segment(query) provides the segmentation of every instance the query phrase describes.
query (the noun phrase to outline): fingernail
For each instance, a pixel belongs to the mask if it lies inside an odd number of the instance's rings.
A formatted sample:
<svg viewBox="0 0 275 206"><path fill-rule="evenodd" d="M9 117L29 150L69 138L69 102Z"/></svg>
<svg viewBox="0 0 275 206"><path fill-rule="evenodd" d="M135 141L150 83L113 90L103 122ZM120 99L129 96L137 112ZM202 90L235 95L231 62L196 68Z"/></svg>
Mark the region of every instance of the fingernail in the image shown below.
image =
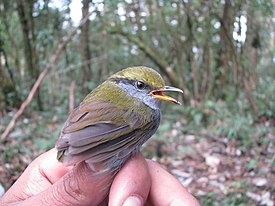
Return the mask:
<svg viewBox="0 0 275 206"><path fill-rule="evenodd" d="M129 197L124 201L123 206L142 206L142 202L140 198L136 196L131 196Z"/></svg>

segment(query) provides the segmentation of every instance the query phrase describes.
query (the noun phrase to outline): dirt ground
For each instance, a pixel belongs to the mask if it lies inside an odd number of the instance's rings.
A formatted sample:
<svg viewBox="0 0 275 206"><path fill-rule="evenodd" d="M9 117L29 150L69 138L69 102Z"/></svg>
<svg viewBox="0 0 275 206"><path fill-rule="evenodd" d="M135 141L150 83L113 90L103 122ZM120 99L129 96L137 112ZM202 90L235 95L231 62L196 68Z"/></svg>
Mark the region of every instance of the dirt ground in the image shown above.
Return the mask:
<svg viewBox="0 0 275 206"><path fill-rule="evenodd" d="M259 205L274 206L275 192L275 167L274 163L275 155L275 135L270 133L265 134L265 142L260 136L255 140L256 146L248 146L245 150L241 149L238 141L233 141L223 137L216 137L205 131L200 132L200 134L182 134L176 127L166 131L164 135L166 140L158 139L157 135L145 144L142 153L147 157L157 161L178 178L181 183L193 194L198 198L203 205ZM15 138L9 138L9 140L0 145L0 152L1 156L0 163L0 184L7 190L16 180L32 160L44 151L38 150L33 141L27 139L20 141ZM52 132L59 129L53 124L46 128Z"/></svg>

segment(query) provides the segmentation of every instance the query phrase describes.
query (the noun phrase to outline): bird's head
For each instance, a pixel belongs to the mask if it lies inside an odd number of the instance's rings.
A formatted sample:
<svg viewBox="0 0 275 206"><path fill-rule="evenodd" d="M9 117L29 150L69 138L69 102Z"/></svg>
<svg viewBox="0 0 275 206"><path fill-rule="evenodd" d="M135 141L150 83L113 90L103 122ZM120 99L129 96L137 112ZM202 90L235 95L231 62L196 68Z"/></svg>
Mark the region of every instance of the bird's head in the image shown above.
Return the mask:
<svg viewBox="0 0 275 206"><path fill-rule="evenodd" d="M123 70L111 76L107 81L115 81L117 86L119 87L131 96L141 101L153 109L157 109L161 101L166 101L171 102L176 104L180 104L180 102L173 98L164 94L166 92L177 92L182 93L184 92L180 89L170 86L166 86L164 81L160 74L154 70L150 68L142 66L135 67L130 67Z"/></svg>

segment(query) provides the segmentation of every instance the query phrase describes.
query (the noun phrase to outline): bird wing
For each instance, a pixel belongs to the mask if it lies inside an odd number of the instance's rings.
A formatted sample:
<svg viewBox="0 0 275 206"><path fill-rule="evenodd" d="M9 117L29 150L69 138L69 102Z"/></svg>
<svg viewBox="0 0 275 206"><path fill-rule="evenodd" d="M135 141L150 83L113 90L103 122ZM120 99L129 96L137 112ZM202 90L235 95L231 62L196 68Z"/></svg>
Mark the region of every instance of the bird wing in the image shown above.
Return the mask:
<svg viewBox="0 0 275 206"><path fill-rule="evenodd" d="M56 147L59 152L58 157L66 165L71 165L89 159L89 161L96 162L106 161L112 159L114 166L114 161L119 165L120 161L134 150L134 146L143 138L143 132L140 131L148 128L148 122L139 120L138 115L135 116L133 111L126 115L127 112L114 106L112 103L106 102L91 101L82 104L71 113L65 124L60 137L57 142ZM118 118L118 114L123 115Z"/></svg>

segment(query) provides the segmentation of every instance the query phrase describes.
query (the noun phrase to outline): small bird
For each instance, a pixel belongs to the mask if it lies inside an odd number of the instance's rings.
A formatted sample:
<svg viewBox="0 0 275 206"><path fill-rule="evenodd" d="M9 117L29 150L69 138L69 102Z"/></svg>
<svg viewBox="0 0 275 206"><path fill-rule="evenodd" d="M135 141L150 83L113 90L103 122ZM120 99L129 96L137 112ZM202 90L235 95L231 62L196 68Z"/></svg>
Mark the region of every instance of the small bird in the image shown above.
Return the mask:
<svg viewBox="0 0 275 206"><path fill-rule="evenodd" d="M144 143L155 133L160 123L161 113L159 107L162 100L177 104L181 103L172 97L164 95L164 92L175 92L184 93L181 89L165 85L164 81L160 74L151 68L141 66L125 68L111 76L104 82L91 92L69 116L62 130L56 145L58 151L57 158L60 161L66 166L74 165L81 162L86 161L91 166L95 173L109 173L114 174L118 171L128 158L136 154Z"/></svg>

